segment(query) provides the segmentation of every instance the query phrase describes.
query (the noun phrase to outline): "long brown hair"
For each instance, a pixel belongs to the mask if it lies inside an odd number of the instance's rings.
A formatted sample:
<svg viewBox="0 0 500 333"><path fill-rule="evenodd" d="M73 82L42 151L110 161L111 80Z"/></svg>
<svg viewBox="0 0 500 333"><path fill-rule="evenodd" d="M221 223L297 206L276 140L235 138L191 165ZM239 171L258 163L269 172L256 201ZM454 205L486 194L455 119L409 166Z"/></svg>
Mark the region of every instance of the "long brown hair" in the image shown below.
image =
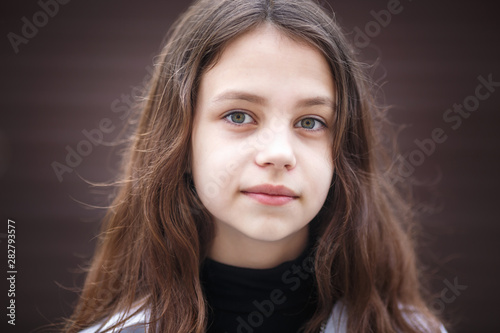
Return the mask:
<svg viewBox="0 0 500 333"><path fill-rule="evenodd" d="M124 163L121 185L104 221L97 249L74 313L67 321L65 331L74 332L96 323L117 313L126 313L141 299L143 304L137 311L149 310L149 332L204 332L207 322L206 303L199 276L200 265L206 257L214 232L210 216L197 197L189 171L192 127L197 90L201 75L215 64L227 43L243 33L263 24L270 24L291 38L308 43L321 51L331 67L337 93L336 120L332 129L335 172L331 188L324 205L311 227L317 236L314 272L318 298L316 312L305 328L306 332L316 332L331 314L335 300L342 299L349 315L348 332L421 332L426 326L428 331L437 331L438 321L423 300L413 241L411 208L394 184L391 177L392 157L381 138L381 132L386 118L384 108L377 107L366 78L342 32L330 15L312 0L200 0L189 8L172 27L162 51L141 109L140 118ZM418 313L418 320L412 320L411 313Z"/></svg>

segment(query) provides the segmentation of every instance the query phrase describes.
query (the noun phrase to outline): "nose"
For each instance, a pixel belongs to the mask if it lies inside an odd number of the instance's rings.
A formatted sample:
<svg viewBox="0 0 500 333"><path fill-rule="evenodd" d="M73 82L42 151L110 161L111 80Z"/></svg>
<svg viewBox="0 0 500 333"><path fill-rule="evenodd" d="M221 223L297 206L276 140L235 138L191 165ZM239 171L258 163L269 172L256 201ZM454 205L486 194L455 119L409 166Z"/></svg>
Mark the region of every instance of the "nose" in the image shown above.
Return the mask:
<svg viewBox="0 0 500 333"><path fill-rule="evenodd" d="M255 160L258 165L265 167L270 166L276 169L281 169L285 168L289 170L295 167L296 163L296 158L295 153L291 139L292 139L292 134L286 129L282 129L273 131L268 128L267 134L260 135L265 138L262 142L261 146L262 148L257 151Z"/></svg>

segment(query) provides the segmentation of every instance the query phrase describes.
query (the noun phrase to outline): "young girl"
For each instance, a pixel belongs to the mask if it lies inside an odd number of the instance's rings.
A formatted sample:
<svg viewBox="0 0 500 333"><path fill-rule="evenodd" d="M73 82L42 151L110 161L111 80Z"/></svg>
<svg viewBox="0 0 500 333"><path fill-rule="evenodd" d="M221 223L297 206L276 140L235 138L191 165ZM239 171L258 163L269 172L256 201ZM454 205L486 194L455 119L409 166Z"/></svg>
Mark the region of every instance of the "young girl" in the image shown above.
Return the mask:
<svg viewBox="0 0 500 333"><path fill-rule="evenodd" d="M384 116L368 93L368 85L339 27L319 5L309 0L199 0L175 24L162 51L141 112L141 117L124 164L122 184L103 224L103 232L77 306L65 329L69 332L309 332L434 332L445 331L423 299L410 232L410 211L392 182L390 154L384 153L380 138Z"/></svg>

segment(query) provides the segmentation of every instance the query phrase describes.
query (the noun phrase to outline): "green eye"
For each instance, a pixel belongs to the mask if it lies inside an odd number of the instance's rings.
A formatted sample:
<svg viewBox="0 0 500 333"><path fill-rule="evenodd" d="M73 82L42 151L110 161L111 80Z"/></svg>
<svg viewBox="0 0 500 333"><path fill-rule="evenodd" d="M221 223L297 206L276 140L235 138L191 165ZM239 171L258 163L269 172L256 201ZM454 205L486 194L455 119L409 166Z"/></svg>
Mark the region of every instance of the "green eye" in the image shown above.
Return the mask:
<svg viewBox="0 0 500 333"><path fill-rule="evenodd" d="M315 124L315 123L314 119L308 118L306 119L301 120L301 123L302 127L309 129L313 129Z"/></svg>
<svg viewBox="0 0 500 333"><path fill-rule="evenodd" d="M236 125L240 125L244 124L251 123L253 122L253 118L245 112L237 111L229 114L225 116L225 119L229 122Z"/></svg>
<svg viewBox="0 0 500 333"><path fill-rule="evenodd" d="M313 118L304 118L298 122L298 127L300 127L309 130L319 130L326 126L324 124L324 123L317 119Z"/></svg>
<svg viewBox="0 0 500 333"><path fill-rule="evenodd" d="M243 123L245 120L245 114L240 112L235 112L237 113L232 113L230 116L231 120L236 123Z"/></svg>

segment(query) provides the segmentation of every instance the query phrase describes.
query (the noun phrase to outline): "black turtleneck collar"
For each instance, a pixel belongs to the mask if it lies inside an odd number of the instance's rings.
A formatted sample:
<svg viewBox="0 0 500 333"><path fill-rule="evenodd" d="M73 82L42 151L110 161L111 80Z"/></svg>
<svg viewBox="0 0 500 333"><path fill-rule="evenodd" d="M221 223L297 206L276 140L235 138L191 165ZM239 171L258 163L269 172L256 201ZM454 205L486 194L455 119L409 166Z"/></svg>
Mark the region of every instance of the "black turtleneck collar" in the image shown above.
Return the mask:
<svg viewBox="0 0 500 333"><path fill-rule="evenodd" d="M295 260L285 262L273 268L267 269L254 269L237 267L223 264L207 258L202 265L201 274L201 279L209 307L209 322L207 332L228 333L295 332L310 319L316 307L316 293L314 285L313 258L312 245L309 241L308 248Z"/></svg>

